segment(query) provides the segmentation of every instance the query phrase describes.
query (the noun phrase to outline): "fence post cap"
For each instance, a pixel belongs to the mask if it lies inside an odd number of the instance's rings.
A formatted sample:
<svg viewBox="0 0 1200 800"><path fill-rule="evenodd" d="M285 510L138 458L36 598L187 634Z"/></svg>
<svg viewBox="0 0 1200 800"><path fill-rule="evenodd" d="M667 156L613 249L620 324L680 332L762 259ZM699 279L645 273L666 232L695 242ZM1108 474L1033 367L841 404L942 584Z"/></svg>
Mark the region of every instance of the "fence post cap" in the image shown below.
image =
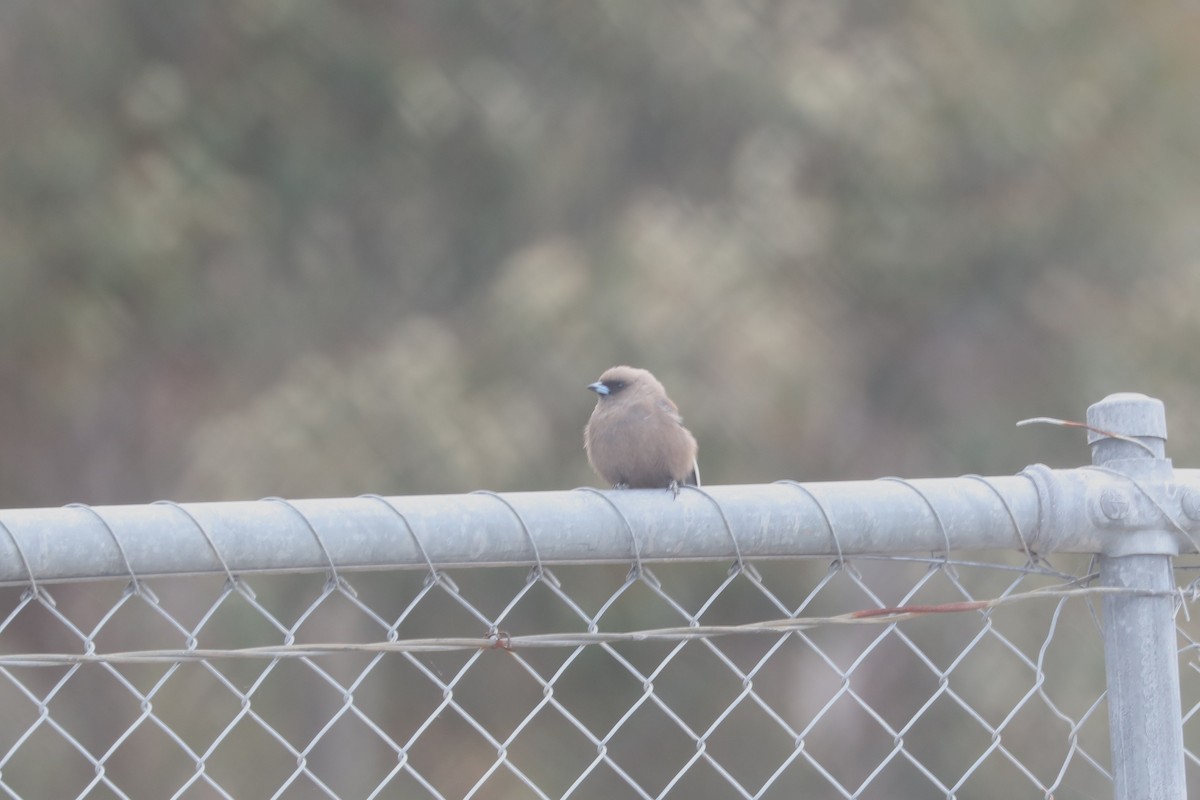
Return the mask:
<svg viewBox="0 0 1200 800"><path fill-rule="evenodd" d="M1167 434L1165 408L1161 400L1139 393L1123 392L1111 394L1087 408L1087 424L1098 429L1132 437L1151 437L1166 440ZM1089 445L1107 437L1098 431L1088 430L1087 437Z"/></svg>

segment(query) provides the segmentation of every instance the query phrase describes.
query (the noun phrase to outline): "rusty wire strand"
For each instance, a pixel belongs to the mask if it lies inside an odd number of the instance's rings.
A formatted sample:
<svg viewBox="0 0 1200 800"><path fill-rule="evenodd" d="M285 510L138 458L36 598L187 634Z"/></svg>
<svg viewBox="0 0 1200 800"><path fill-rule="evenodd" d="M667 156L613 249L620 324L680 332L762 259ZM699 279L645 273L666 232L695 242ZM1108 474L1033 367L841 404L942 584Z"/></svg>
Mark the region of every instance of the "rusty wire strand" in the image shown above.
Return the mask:
<svg viewBox="0 0 1200 800"><path fill-rule="evenodd" d="M654 641L686 641L747 634L786 634L827 626L890 624L938 614L988 611L999 607L1032 600L1087 598L1099 595L1180 596L1180 592L1154 593L1120 587L1089 586L1081 588L1046 588L989 599L866 609L830 616L797 617L730 625L691 625L629 631L565 632L521 635L502 632L476 637L431 637L378 642L289 644L227 649L164 649L88 654L42 653L0 655L0 667L60 666L65 664L182 662L218 659L256 659L301 658L350 653L410 653L497 649L516 650L531 648L571 648L590 645Z"/></svg>

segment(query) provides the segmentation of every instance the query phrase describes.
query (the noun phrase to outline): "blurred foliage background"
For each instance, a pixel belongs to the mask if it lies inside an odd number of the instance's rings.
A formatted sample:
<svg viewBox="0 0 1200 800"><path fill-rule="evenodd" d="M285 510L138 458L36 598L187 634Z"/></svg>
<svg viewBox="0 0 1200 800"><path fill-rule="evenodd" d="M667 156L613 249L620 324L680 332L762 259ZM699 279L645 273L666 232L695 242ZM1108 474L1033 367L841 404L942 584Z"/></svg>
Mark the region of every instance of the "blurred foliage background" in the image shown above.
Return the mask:
<svg viewBox="0 0 1200 800"><path fill-rule="evenodd" d="M1200 5L1190 0L961 0L742 0L738 2L253 0L166 3L143 0L0 2L0 503L8 507L185 500L560 489L593 483L580 433L595 400L583 387L616 362L649 367L664 381L698 439L706 483L1011 473L1037 460L1067 467L1088 461L1078 433L1012 427L1038 414L1081 419L1087 405L1114 391L1143 391L1166 401L1176 463L1195 467L1200 268L1200 102ZM37 650L38 623L10 627L19 647ZM255 706L329 718L287 699ZM1103 686L1094 652L1084 698ZM608 690L588 677L593 699L603 705ZM336 615L316 639L346 626ZM804 655L780 667L792 678Z"/></svg>
<svg viewBox="0 0 1200 800"><path fill-rule="evenodd" d="M17 1L0 4L0 503L11 506L356 494L558 489L594 482L581 450L581 432L594 400L582 387L615 362L646 366L662 377L698 438L707 483L1012 472L1035 460L1070 466L1087 460L1081 436L1013 428L1016 419L1043 414L1075 418L1109 391L1140 390L1167 401L1176 460L1186 464L1197 434L1187 412L1196 391L1200 105L1199 5L1178 0L1131 5L1116 0L639 2L222 0L190 3Z"/></svg>

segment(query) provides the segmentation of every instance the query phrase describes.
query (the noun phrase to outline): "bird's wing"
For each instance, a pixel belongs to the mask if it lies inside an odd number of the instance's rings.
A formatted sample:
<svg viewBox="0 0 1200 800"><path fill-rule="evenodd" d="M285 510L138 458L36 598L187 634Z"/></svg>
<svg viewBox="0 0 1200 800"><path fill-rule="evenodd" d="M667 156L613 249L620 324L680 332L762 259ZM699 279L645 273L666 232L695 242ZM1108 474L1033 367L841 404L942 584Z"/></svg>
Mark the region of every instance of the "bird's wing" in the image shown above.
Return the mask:
<svg viewBox="0 0 1200 800"><path fill-rule="evenodd" d="M668 397L664 397L657 400L656 404L659 409L665 412L676 422L682 426L683 420L676 405Z"/></svg>

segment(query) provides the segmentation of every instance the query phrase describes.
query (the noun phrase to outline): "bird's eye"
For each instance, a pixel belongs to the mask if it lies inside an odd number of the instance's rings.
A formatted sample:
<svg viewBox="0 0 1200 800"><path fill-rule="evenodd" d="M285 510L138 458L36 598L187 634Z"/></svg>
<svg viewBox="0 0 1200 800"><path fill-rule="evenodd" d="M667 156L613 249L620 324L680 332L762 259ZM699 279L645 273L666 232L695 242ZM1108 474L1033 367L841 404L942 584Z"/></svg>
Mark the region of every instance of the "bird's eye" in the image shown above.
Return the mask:
<svg viewBox="0 0 1200 800"><path fill-rule="evenodd" d="M613 390L618 390L623 389L626 385L624 381L615 381L612 385Z"/></svg>

